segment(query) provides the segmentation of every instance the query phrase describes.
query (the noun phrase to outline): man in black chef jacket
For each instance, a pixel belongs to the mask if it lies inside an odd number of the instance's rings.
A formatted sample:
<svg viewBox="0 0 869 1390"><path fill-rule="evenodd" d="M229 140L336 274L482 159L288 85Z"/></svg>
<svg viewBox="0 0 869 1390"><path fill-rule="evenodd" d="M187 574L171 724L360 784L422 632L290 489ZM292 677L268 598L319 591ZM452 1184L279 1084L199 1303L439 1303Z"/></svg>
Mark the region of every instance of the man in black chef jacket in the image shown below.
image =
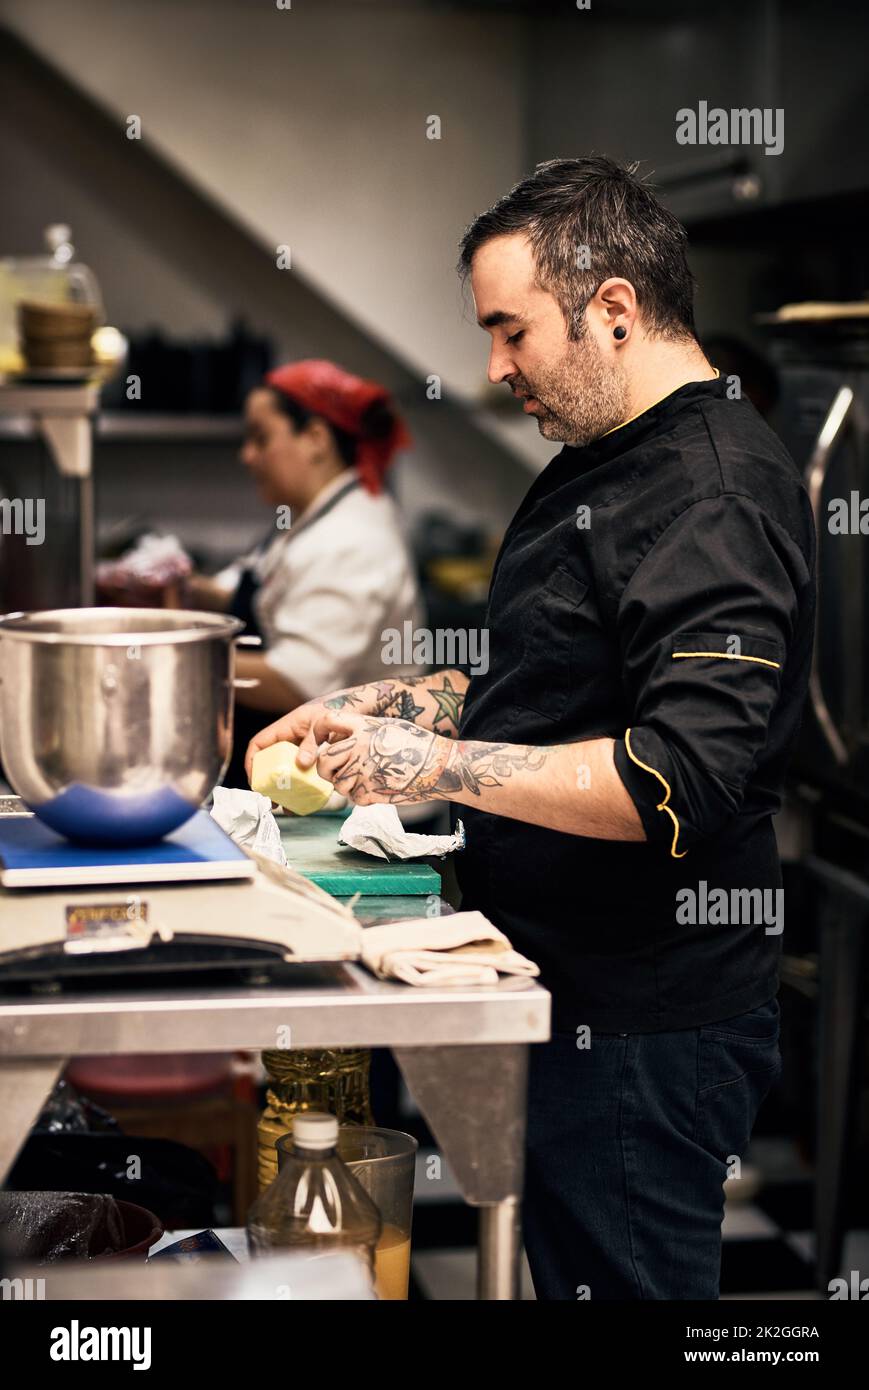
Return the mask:
<svg viewBox="0 0 869 1390"><path fill-rule="evenodd" d="M468 846L456 860L465 908L479 908L539 965L554 1006L552 1043L531 1048L524 1232L537 1297L563 1299L712 1299L718 1296L724 1179L738 1174L758 1108L779 1073L777 971L784 921L780 869L772 823L807 687L812 647L814 540L809 505L793 461L738 388L706 360L695 335L684 229L632 172L598 157L545 164L473 223L463 238L461 267L470 277L478 321L490 336L489 378L512 389L545 437L565 445L533 483L505 535L490 584L488 671L471 679L443 670L411 683L382 678L302 707L257 737L250 750L285 736L301 742L310 761L325 738L317 769L359 803L446 798L462 805Z"/></svg>

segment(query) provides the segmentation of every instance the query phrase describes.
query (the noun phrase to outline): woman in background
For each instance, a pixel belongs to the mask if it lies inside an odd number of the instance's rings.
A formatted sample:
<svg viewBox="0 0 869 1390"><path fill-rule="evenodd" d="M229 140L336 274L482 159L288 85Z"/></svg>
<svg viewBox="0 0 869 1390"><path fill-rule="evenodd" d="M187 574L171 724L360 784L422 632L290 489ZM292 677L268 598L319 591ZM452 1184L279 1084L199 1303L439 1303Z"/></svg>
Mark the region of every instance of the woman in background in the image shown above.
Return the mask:
<svg viewBox="0 0 869 1390"><path fill-rule="evenodd" d="M245 440L240 455L264 500L275 507L275 524L264 544L212 578L195 575L189 581L190 605L220 609L241 618L263 644L261 651L238 651L236 677L258 684L237 690L233 754L224 785L247 787L243 763L248 740L268 723L323 692L386 676L408 676L414 668L383 665L384 630L423 622L414 566L405 541L396 504L383 489L383 479L398 450L410 441L385 388L344 371L329 361L306 360L272 370L245 401Z"/></svg>

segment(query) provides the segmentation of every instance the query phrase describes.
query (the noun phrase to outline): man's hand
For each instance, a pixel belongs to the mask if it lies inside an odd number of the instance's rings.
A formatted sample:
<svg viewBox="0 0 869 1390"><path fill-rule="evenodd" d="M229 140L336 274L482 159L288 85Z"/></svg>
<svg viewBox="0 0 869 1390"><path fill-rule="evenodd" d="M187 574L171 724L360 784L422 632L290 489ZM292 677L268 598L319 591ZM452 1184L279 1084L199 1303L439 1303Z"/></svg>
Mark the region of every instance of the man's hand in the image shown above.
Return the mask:
<svg viewBox="0 0 869 1390"><path fill-rule="evenodd" d="M380 717L413 724L422 730L436 729L437 733L449 737L457 733L461 708L469 680L461 672L449 670L403 681L386 679L334 691L306 702L259 732L248 745L245 761L246 774L250 781L252 760L256 752L279 741L289 741L300 746L297 761L301 767L308 767L316 760L319 741L311 731L315 721L333 712Z"/></svg>
<svg viewBox="0 0 869 1390"><path fill-rule="evenodd" d="M400 719L362 716L328 710L310 725L308 735L314 746L328 742L317 759L317 771L355 804L364 805L381 802L406 804L427 801L435 797L448 797L455 779L447 770L453 745L449 739Z"/></svg>
<svg viewBox="0 0 869 1390"><path fill-rule="evenodd" d="M347 706L330 710L328 698L301 707L263 732L251 743L266 746L282 737L305 742L306 766L316 760L318 773L355 804L391 803L404 804L443 799L560 832L608 840L643 841L646 837L639 814L614 765L612 738L600 738L572 744L540 746L453 740L407 720L355 713Z"/></svg>
<svg viewBox="0 0 869 1390"><path fill-rule="evenodd" d="M288 741L299 746L297 762L302 767L310 766L316 759L319 741L311 730L316 721L344 709L352 710L358 714L365 712L367 703L363 693L371 687L359 687L355 689L334 691L299 705L289 713L258 732L249 743L245 759L245 771L249 782L251 778L253 756L259 751L280 741Z"/></svg>
<svg viewBox="0 0 869 1390"><path fill-rule="evenodd" d="M329 712L314 723L310 734L323 747L317 760L317 771L355 804L382 802L403 803L442 799L558 831L602 839L643 841L645 833L636 809L615 768L613 758L613 740L604 738L573 744L549 746L457 741L421 729L411 721Z"/></svg>

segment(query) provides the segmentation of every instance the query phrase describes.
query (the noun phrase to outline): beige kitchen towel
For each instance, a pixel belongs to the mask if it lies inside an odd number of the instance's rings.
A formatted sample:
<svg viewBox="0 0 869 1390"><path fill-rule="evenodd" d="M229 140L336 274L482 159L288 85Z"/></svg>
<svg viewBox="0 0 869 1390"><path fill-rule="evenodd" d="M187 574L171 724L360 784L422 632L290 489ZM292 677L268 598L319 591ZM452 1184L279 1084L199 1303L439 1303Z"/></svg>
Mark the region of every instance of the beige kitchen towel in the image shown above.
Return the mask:
<svg viewBox="0 0 869 1390"><path fill-rule="evenodd" d="M540 970L535 963L514 951L509 940L477 910L448 916L414 919L364 928L362 935L361 961L377 976L424 987L495 985L500 974L537 976Z"/></svg>

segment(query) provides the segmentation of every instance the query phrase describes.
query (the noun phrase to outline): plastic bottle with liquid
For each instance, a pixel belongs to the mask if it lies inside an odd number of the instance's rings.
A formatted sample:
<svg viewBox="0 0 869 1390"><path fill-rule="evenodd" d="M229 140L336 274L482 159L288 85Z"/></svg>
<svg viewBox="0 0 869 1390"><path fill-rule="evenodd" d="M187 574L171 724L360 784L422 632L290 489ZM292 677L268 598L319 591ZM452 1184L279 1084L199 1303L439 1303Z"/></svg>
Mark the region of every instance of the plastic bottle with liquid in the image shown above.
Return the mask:
<svg viewBox="0 0 869 1390"><path fill-rule="evenodd" d="M249 1250L253 1257L288 1248L323 1249L354 1248L362 1250L374 1277L376 1248L382 1225L378 1208L337 1155L339 1127L336 1116L310 1111L294 1116L291 1153L285 1155L277 1178L250 1208L246 1227Z"/></svg>

